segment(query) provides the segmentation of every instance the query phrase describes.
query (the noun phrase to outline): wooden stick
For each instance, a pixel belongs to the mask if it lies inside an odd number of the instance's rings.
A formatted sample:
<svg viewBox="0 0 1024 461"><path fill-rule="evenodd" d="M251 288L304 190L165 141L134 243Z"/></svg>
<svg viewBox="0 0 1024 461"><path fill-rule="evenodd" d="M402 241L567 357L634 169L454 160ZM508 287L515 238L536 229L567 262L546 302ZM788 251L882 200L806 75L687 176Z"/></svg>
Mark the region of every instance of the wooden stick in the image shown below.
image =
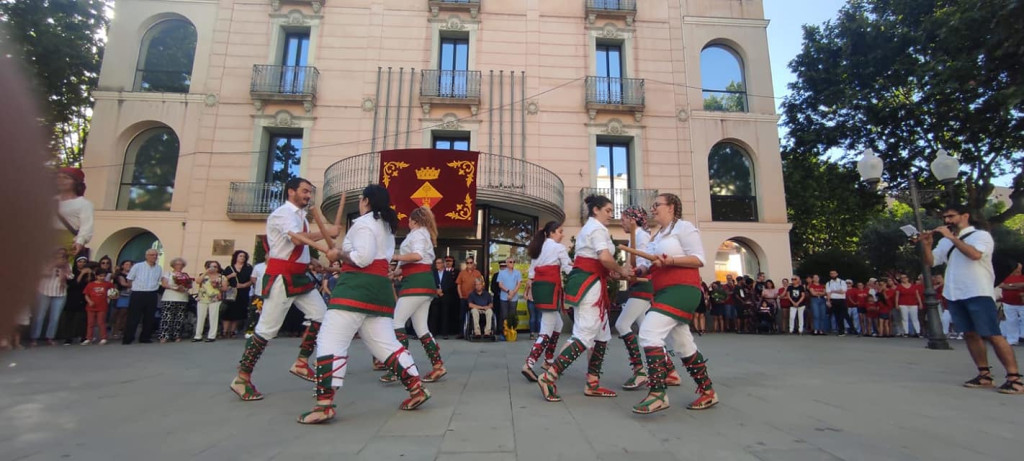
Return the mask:
<svg viewBox="0 0 1024 461"><path fill-rule="evenodd" d="M334 248L334 242L332 238L327 234L323 216L318 206L314 206L313 209L313 215L316 222L326 243L329 248Z"/></svg>
<svg viewBox="0 0 1024 461"><path fill-rule="evenodd" d="M342 192L341 198L340 198L334 222L335 226L340 228L346 197L346 192Z"/></svg>
<svg viewBox="0 0 1024 461"><path fill-rule="evenodd" d="M642 258L647 259L652 262L659 259L659 257L637 249L631 248L625 245L620 244L618 247L619 249L628 253Z"/></svg>
<svg viewBox="0 0 1024 461"><path fill-rule="evenodd" d="M298 240L307 245L318 250L326 255L330 248L320 242L316 242L301 234L299 234L289 231L288 233L289 237Z"/></svg>

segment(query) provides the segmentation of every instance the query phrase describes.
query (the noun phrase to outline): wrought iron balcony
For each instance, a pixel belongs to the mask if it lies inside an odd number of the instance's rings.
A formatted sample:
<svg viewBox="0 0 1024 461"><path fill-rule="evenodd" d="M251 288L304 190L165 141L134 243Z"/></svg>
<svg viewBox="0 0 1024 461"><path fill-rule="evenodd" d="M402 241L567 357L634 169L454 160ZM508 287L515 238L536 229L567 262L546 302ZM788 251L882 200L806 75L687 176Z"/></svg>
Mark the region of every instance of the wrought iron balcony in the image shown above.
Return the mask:
<svg viewBox="0 0 1024 461"><path fill-rule="evenodd" d="M255 65L254 64L250 90L252 98L257 102L257 106L261 105L263 101L294 101L303 103L307 112L311 111L316 96L319 73L316 67L309 66Z"/></svg>
<svg viewBox="0 0 1024 461"><path fill-rule="evenodd" d="M245 182L231 182L228 200L227 215L230 219L245 220L256 220L263 219L286 201L287 195L283 183Z"/></svg>
<svg viewBox="0 0 1024 461"><path fill-rule="evenodd" d="M421 70L421 103L462 104L479 105L480 101L481 77L481 71L449 70L435 70Z"/></svg>
<svg viewBox="0 0 1024 461"><path fill-rule="evenodd" d="M510 157L492 154L481 153L477 167L477 203L499 205L509 208L527 206L556 219L565 219L563 181L554 173L536 164ZM333 215L343 191L347 193L348 200L354 202L366 185L379 182L379 154L369 153L345 158L329 166L325 171L323 200L325 215Z"/></svg>
<svg viewBox="0 0 1024 461"><path fill-rule="evenodd" d="M637 0L585 0L585 5L588 23L593 24L597 16L620 17L626 20L627 25L631 25L635 16L637 8Z"/></svg>
<svg viewBox="0 0 1024 461"><path fill-rule="evenodd" d="M712 221L758 222L757 201L756 196L739 196L711 195Z"/></svg>
<svg viewBox="0 0 1024 461"><path fill-rule="evenodd" d="M480 6L480 0L428 0L428 6L433 17L438 17L441 11L462 11L470 13L471 17L475 19L478 15Z"/></svg>
<svg viewBox="0 0 1024 461"><path fill-rule="evenodd" d="M602 110L633 111L639 112L643 111L645 104L644 79L589 76L586 79L586 108L591 111Z"/></svg>
<svg viewBox="0 0 1024 461"><path fill-rule="evenodd" d="M580 192L581 214L581 222L585 222L588 214L583 199L592 194L607 196L612 202L613 206L613 219L619 220L623 211L630 206L635 205L649 209L658 194L658 190L654 189L594 188L582 188Z"/></svg>

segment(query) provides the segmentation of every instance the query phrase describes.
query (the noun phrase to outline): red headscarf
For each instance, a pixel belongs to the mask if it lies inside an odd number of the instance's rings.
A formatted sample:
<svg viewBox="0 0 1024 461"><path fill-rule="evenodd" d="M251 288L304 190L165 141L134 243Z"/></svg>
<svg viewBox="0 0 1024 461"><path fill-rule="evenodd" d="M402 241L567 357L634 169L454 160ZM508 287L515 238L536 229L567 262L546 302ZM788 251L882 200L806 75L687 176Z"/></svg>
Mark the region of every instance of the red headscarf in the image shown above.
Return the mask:
<svg viewBox="0 0 1024 461"><path fill-rule="evenodd" d="M76 194L80 196L83 195L86 188L85 183L85 177L84 173L81 169L72 167L63 167L58 170L58 173L66 175L74 180L76 184L75 190Z"/></svg>

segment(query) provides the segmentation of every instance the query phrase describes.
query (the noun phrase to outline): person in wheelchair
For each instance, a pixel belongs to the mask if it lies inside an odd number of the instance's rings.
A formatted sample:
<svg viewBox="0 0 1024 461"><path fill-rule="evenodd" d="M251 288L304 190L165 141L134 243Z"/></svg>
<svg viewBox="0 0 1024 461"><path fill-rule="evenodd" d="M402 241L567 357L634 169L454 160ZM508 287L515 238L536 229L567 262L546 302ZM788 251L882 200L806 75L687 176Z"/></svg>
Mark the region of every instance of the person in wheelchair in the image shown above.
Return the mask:
<svg viewBox="0 0 1024 461"><path fill-rule="evenodd" d="M754 329L755 333L774 333L775 329L775 308L773 303L767 299L762 299L756 313Z"/></svg>
<svg viewBox="0 0 1024 461"><path fill-rule="evenodd" d="M493 337L494 333L492 329L494 325L493 310L493 296L488 292L484 290L484 280L478 277L474 282L474 291L468 296L468 303L472 325L473 335L475 339L481 338L480 319L482 313L485 318L484 337Z"/></svg>

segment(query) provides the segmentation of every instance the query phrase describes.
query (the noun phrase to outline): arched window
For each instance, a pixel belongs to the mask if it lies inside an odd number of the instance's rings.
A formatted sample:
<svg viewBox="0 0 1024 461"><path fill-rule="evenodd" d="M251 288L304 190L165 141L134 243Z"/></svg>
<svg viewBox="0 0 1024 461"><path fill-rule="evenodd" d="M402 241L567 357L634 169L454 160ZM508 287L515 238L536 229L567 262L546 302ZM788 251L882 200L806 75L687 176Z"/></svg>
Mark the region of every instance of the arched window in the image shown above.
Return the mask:
<svg viewBox="0 0 1024 461"><path fill-rule="evenodd" d="M130 143L126 152L121 181L117 209L124 210L170 211L179 152L179 139L171 129L163 127L146 130L140 134Z"/></svg>
<svg viewBox="0 0 1024 461"><path fill-rule="evenodd" d="M747 112L748 106L742 59L734 50L723 45L711 45L701 51L701 75L703 91L703 105L705 111Z"/></svg>
<svg viewBox="0 0 1024 461"><path fill-rule="evenodd" d="M130 239L120 250L116 259L118 263L128 260L134 263L138 263L145 260L145 252L151 249L157 250L158 254L158 258L157 265L162 266L164 253L162 245L155 235L150 232L143 232Z"/></svg>
<svg viewBox="0 0 1024 461"><path fill-rule="evenodd" d="M717 221L757 221L757 203L753 167L749 156L741 147L732 143L724 142L715 145L711 150L708 160L712 211L712 220Z"/></svg>
<svg viewBox="0 0 1024 461"><path fill-rule="evenodd" d="M725 281L727 275L732 275L735 277L746 275L753 277L760 272L762 272L759 260L756 254L748 245L737 240L727 240L719 246L715 259L715 276L717 280Z"/></svg>
<svg viewBox="0 0 1024 461"><path fill-rule="evenodd" d="M182 19L170 19L156 23L145 34L141 44L134 87L135 91L182 93L189 93L197 37L196 29L189 21Z"/></svg>

